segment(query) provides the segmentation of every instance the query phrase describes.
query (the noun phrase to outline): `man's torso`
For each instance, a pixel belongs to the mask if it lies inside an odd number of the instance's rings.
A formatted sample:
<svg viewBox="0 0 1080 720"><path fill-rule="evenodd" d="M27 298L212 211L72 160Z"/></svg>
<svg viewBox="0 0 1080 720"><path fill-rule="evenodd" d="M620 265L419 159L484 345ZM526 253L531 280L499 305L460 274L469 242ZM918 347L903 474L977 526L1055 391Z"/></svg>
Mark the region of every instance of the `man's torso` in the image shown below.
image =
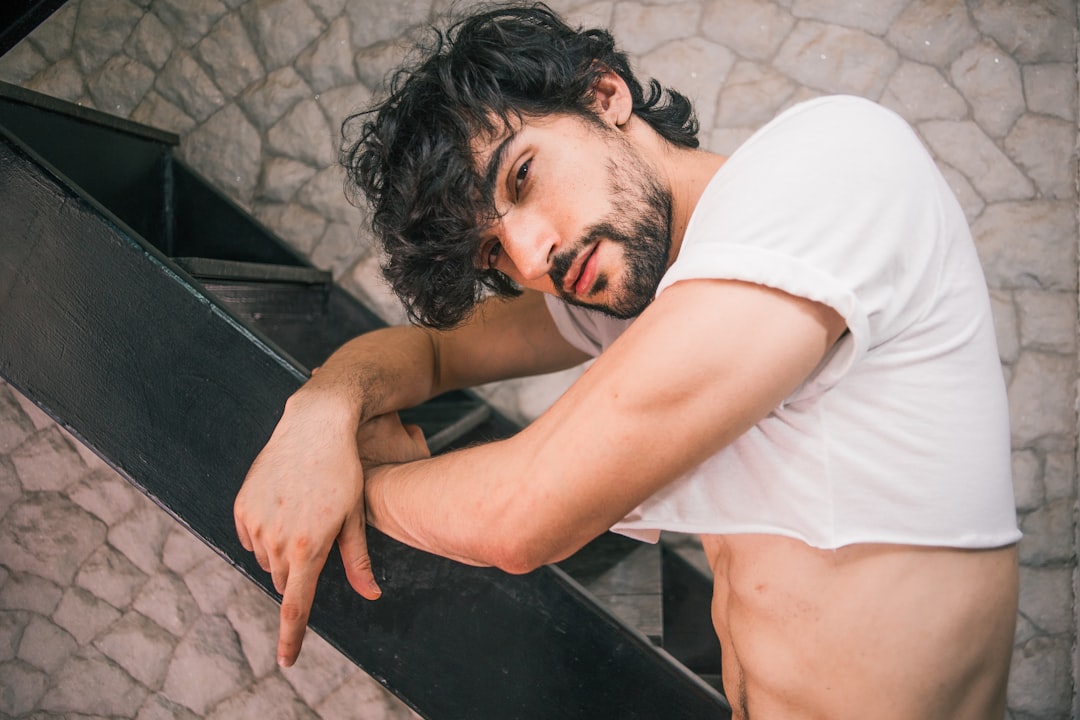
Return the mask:
<svg viewBox="0 0 1080 720"><path fill-rule="evenodd" d="M865 100L836 96L793 107L760 131L726 161L698 202L677 258L661 282L658 296L679 282L736 281L769 287L828 306L843 318L849 330L813 374L766 418L692 471L657 492L612 529L632 536L654 540L660 529L691 533L771 533L799 539L817 548L871 542L977 548L1001 547L1018 540L1010 475L1008 413L986 287L963 213L919 140L899 117ZM627 324L548 300L549 310L566 340L595 355L616 341ZM688 309L686 325L693 332L696 317L725 312L725 308L702 306ZM740 337L713 338L718 357L740 346Z"/></svg>
<svg viewBox="0 0 1080 720"><path fill-rule="evenodd" d="M819 550L792 539L767 535L706 535L701 538L714 574L713 621L722 646L724 686L737 720L808 719L984 720L1002 717L1017 607L1018 568L1015 545L993 550L966 550L888 545L856 545L834 550Z"/></svg>

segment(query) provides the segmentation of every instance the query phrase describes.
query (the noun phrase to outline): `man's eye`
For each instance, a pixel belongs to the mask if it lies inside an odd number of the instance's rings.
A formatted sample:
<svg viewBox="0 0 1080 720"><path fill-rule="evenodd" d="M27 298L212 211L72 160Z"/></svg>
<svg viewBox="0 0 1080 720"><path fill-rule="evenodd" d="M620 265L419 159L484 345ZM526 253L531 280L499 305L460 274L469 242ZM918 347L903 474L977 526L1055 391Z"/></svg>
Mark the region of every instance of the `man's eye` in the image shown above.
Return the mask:
<svg viewBox="0 0 1080 720"><path fill-rule="evenodd" d="M527 179L527 177L531 163L531 159L523 163L518 170L515 179L515 188L519 193Z"/></svg>
<svg viewBox="0 0 1080 720"><path fill-rule="evenodd" d="M484 258L485 262L485 267L488 269L495 269L502 251L501 242L495 241L488 247Z"/></svg>

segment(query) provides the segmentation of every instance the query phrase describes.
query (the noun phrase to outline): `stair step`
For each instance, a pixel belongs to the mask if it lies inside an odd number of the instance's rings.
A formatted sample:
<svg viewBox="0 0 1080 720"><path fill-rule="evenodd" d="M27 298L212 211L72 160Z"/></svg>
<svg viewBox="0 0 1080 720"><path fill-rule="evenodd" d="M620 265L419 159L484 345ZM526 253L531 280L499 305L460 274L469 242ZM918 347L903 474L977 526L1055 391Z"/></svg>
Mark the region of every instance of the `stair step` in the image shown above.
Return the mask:
<svg viewBox="0 0 1080 720"><path fill-rule="evenodd" d="M203 258L180 257L172 260L186 271L207 290L239 317L245 320L276 322L295 320L312 321L326 313L332 279L330 272L302 266L293 266Z"/></svg>
<svg viewBox="0 0 1080 720"><path fill-rule="evenodd" d="M362 317L354 317L346 300L335 293L330 272L309 267L200 257L179 257L171 259L206 290L239 317L255 326L269 338L310 368L316 367L341 344L354 336L372 328ZM441 452L493 421L492 409L477 397L463 392L454 392L435 398L420 406L400 412L403 422L420 425L432 453Z"/></svg>
<svg viewBox="0 0 1080 720"><path fill-rule="evenodd" d="M173 261L199 281L214 280L263 282L317 285L329 285L332 281L332 274L328 271L306 266L284 265L199 257L173 257Z"/></svg>
<svg viewBox="0 0 1080 720"><path fill-rule="evenodd" d="M704 550L699 535L690 533L681 533L664 530L661 534L661 543L668 549L678 554L681 558L692 566L711 587L713 573Z"/></svg>
<svg viewBox="0 0 1080 720"><path fill-rule="evenodd" d="M689 669L715 688L722 691L720 649L711 618L712 574L699 538L695 535L664 532L659 544L653 545L636 541L614 533L604 534L558 565L623 622L637 629Z"/></svg>
<svg viewBox="0 0 1080 720"><path fill-rule="evenodd" d="M605 533L557 565L577 581L623 622L645 634L654 644L662 645L662 600L660 550L658 546L644 543L613 533Z"/></svg>
<svg viewBox="0 0 1080 720"><path fill-rule="evenodd" d="M661 542L662 567L664 648L690 670L703 677L720 674L721 669L721 651L712 621L712 575L699 540L693 536L664 533Z"/></svg>

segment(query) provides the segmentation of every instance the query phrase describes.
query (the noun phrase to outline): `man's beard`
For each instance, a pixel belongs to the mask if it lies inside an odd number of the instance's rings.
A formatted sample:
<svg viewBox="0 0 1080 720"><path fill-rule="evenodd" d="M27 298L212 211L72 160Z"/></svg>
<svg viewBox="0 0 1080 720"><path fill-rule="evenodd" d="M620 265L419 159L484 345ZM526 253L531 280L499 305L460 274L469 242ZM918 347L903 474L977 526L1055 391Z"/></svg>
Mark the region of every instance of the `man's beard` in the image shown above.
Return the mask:
<svg viewBox="0 0 1080 720"><path fill-rule="evenodd" d="M670 191L662 186L648 166L624 146L619 156L609 164L609 189L613 207L608 216L588 228L584 236L569 250L559 254L553 260L550 275L563 300L571 304L597 310L619 319L627 319L637 316L649 305L668 266L671 246L671 225L672 201ZM600 240L608 240L622 248L624 256L622 287L616 289L613 297L604 304L592 304L568 294L563 290L566 275L579 253ZM600 293L609 287L612 278L602 271L595 279L590 294Z"/></svg>

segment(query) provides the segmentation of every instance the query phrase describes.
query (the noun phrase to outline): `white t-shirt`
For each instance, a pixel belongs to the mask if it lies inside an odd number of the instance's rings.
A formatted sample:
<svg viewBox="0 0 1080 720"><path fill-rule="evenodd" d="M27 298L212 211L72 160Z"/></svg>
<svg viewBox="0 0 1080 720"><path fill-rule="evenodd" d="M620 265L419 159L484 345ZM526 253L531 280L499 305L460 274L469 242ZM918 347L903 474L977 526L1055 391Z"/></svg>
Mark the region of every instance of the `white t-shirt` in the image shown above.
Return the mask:
<svg viewBox="0 0 1080 720"><path fill-rule="evenodd" d="M790 536L822 549L869 541L974 548L999 547L1019 540L1011 481L1008 412L986 285L963 212L933 162L907 124L895 114L867 100L836 95L793 106L756 133L733 154L711 180L691 218L677 258L662 279L657 294L679 281L707 278L747 281L772 287L831 306L846 320L848 331L811 377L776 409L736 441L647 499L612 530L654 542L661 530L714 534L763 533ZM630 324L550 298L548 305L562 334L575 346L598 355ZM717 338L717 347L736 345L739 338Z"/></svg>

